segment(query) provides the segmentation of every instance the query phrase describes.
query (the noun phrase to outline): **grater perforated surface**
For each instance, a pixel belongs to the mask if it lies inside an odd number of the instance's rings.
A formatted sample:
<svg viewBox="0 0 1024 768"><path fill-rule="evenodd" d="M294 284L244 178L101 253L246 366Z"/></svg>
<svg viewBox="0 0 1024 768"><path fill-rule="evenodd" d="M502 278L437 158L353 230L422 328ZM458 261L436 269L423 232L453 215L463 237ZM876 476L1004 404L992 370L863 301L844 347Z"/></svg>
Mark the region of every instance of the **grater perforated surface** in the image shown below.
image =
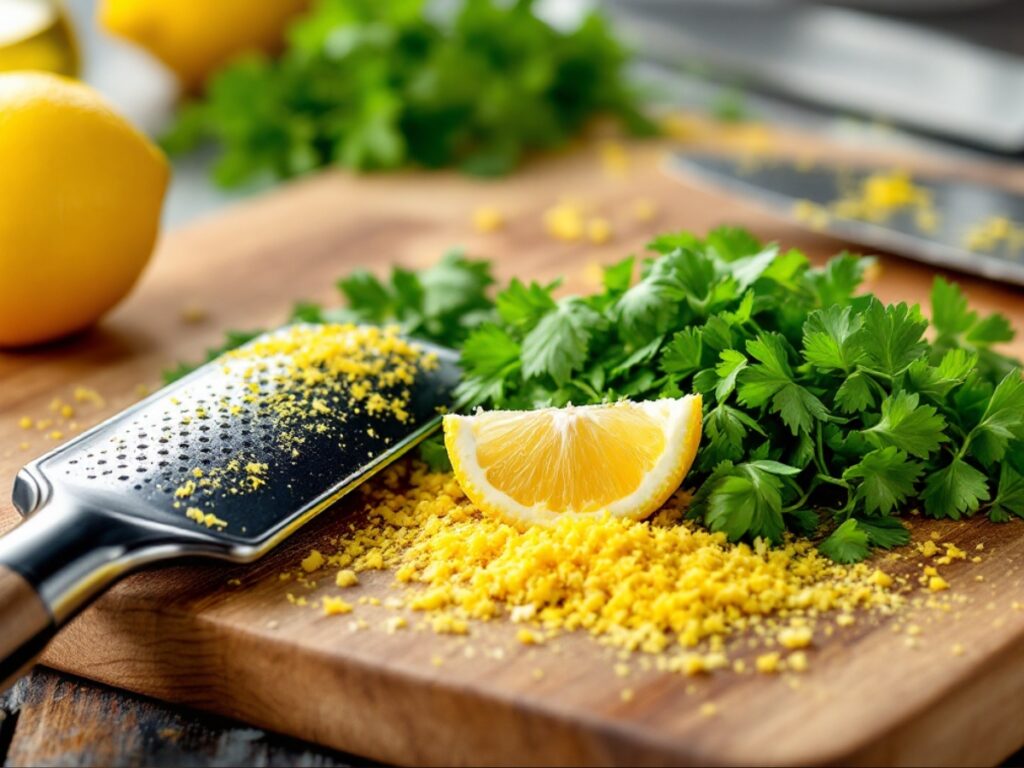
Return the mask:
<svg viewBox="0 0 1024 768"><path fill-rule="evenodd" d="M314 386L300 386L282 374L290 364L286 355L256 361L242 357L216 360L35 462L26 468L47 491L19 507L27 514L49 494L68 494L111 511L141 516L153 521L203 532L236 544L259 546L295 518L369 475L438 426L439 408L448 406L459 375L455 352L414 341L429 366L416 362L415 382L375 388L385 400L405 397L405 421L386 413L370 414L365 398L354 405L348 401L350 386L336 377ZM186 517L188 510L217 518L212 526ZM279 407L295 399L292 389L299 390L303 407ZM33 494L15 492L15 498L31 499ZM318 400L320 411L308 406Z"/></svg>

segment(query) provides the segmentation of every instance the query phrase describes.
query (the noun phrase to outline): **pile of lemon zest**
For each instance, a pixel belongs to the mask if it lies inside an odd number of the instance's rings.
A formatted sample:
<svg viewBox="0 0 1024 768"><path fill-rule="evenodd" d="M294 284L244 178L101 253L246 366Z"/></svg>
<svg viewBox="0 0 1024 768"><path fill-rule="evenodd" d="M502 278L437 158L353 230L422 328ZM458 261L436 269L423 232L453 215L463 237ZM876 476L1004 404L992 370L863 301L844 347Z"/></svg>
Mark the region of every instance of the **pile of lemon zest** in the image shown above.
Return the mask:
<svg viewBox="0 0 1024 768"><path fill-rule="evenodd" d="M307 573L311 573L319 569L326 561L324 557L320 551L313 549L300 563L301 568Z"/></svg>
<svg viewBox="0 0 1024 768"><path fill-rule="evenodd" d="M917 543L916 546L920 554L926 557L935 557L939 552L939 548L934 540L928 539L923 542Z"/></svg>
<svg viewBox="0 0 1024 768"><path fill-rule="evenodd" d="M619 141L610 140L602 142L599 146L600 162L604 174L612 179L624 176L629 171L630 161L629 153L625 145Z"/></svg>
<svg viewBox="0 0 1024 768"><path fill-rule="evenodd" d="M353 587L359 583L359 579L356 573L350 569L342 569L337 572L335 579L336 586L343 588Z"/></svg>
<svg viewBox="0 0 1024 768"><path fill-rule="evenodd" d="M634 219L641 222L647 222L651 221L657 216L658 210L656 204L648 198L641 198L634 201L631 205L631 212Z"/></svg>
<svg viewBox="0 0 1024 768"><path fill-rule="evenodd" d="M501 212L496 207L490 206L481 206L476 209L473 214L473 225L476 231L483 233L492 233L501 230L505 224L505 219Z"/></svg>
<svg viewBox="0 0 1024 768"><path fill-rule="evenodd" d="M527 645L533 645L542 642L542 639L534 632L529 629L523 628L518 631L515 638L521 643Z"/></svg>
<svg viewBox="0 0 1024 768"><path fill-rule="evenodd" d="M205 513L200 509L196 507L188 507L185 512L186 517L208 528L214 527L225 528L228 524L226 521L219 518L213 513Z"/></svg>
<svg viewBox="0 0 1024 768"><path fill-rule="evenodd" d="M872 581L878 586L884 588L892 587L893 581L891 576L880 569L876 569L871 577Z"/></svg>
<svg viewBox="0 0 1024 768"><path fill-rule="evenodd" d="M429 472L421 464L405 461L391 467L362 489L367 515L323 551L325 566L361 571L391 569L398 589L408 590L407 607L428 614L429 625L437 632L467 632L471 621L507 616L518 623L530 623L550 636L552 632L583 630L616 647L653 653L708 644L710 649L673 662L679 672L729 666L721 646L724 637L770 625L772 638L786 625L784 647L800 648L810 642L815 618L836 611L836 624L848 626L858 611L894 612L905 599L873 564L839 565L822 556L810 541L793 538L774 548L763 542L734 544L684 518L688 495L680 491L651 520L565 518L548 527L520 528L482 514L465 496L451 474Z"/></svg>
<svg viewBox="0 0 1024 768"><path fill-rule="evenodd" d="M808 669L809 665L808 659L806 653L802 651L797 651L787 656L786 663L789 670L796 672L804 672Z"/></svg>
<svg viewBox="0 0 1024 768"><path fill-rule="evenodd" d="M792 214L796 221L804 225L813 230L819 231L827 228L830 222L831 218L830 214L827 208L807 200L799 200L794 203L792 210Z"/></svg>
<svg viewBox="0 0 1024 768"><path fill-rule="evenodd" d="M549 235L556 239L569 242L578 241L583 237L585 229L584 216L584 209L579 203L569 200L564 200L545 211L544 218L545 228Z"/></svg>
<svg viewBox="0 0 1024 768"><path fill-rule="evenodd" d="M177 488L174 493L175 498L181 499L190 497L196 491L196 485L194 481L189 480Z"/></svg>
<svg viewBox="0 0 1024 768"><path fill-rule="evenodd" d="M804 648L810 645L813 639L813 633L808 627L791 627L783 629L779 634L778 639L779 644L788 649L797 649Z"/></svg>
<svg viewBox="0 0 1024 768"><path fill-rule="evenodd" d="M781 653L773 651L759 655L755 661L755 667L757 671L763 674L771 674L780 671Z"/></svg>
<svg viewBox="0 0 1024 768"><path fill-rule="evenodd" d="M353 611L353 606L340 597L324 596L322 599L322 606L323 614L327 616L347 614Z"/></svg>
<svg viewBox="0 0 1024 768"><path fill-rule="evenodd" d="M88 387L78 386L74 388L72 396L75 401L79 403L89 403L101 407L105 404L105 400L97 390Z"/></svg>
<svg viewBox="0 0 1024 768"><path fill-rule="evenodd" d="M591 218L587 223L586 228L587 237L590 242L596 245L605 244L611 240L613 235L613 230L611 224L607 219L600 217Z"/></svg>
<svg viewBox="0 0 1024 768"><path fill-rule="evenodd" d="M1024 223L1015 222L1003 216L990 216L970 228L964 238L964 244L967 249L973 251L994 251L1005 245L1011 253L1015 253L1024 248Z"/></svg>

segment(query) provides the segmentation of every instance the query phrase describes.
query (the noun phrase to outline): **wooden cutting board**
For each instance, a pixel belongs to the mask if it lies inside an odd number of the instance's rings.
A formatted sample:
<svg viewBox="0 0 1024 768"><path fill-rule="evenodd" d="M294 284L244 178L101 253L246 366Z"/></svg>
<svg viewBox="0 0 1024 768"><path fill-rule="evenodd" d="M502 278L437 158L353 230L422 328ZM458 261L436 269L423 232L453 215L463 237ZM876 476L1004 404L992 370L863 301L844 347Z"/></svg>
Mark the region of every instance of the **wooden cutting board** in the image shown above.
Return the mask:
<svg viewBox="0 0 1024 768"><path fill-rule="evenodd" d="M964 602L955 612L921 614L917 649L883 619L864 619L811 651L811 670L801 675L718 674L696 678L635 668L626 679L614 674L615 656L586 637L564 637L557 648L521 646L503 620L474 628L470 637L439 636L427 631L383 632L384 608L359 607L372 629L352 633L346 620L290 605L276 576L341 527L345 506L324 515L263 562L243 568L196 564L139 574L118 585L63 632L44 658L50 666L156 697L187 704L355 753L404 764L615 763L623 764L852 763L984 764L996 762L1024 743L1024 610L1015 609L1024 599L1024 523L995 526L984 521L915 524L916 538L936 532L970 551L984 542L984 559L946 567L945 573ZM822 259L843 245L779 223L736 201L691 188L659 170L665 146L650 144L631 150L629 167L609 175L590 144L496 183L443 174L358 177L329 173L291 186L166 236L139 289L101 327L75 340L29 352L0 354L0 485L7 486L22 462L54 445L42 433L18 427L19 416L45 417L52 398L70 399L74 385L93 387L107 398L103 408L81 406L76 416L82 427L129 404L174 361L196 358L226 330L278 324L296 299L334 300L333 281L357 265L383 271L391 263L426 266L453 244L496 260L499 277L566 278L567 292L592 290L596 265L635 251L655 232L686 227L699 232L723 222L738 224ZM613 223L616 237L606 246L552 241L543 231L542 212L562 195L580 199ZM871 288L886 300L924 300L931 280L930 269L885 256ZM963 277L961 281L976 307L1006 312L1024 330L1022 292ZM473 232L471 213L480 204L494 205L509 218L506 230L486 235ZM385 598L392 593L390 573L366 578L356 594ZM640 197L654 202L658 213L652 221L637 221L630 209ZM182 311L202 307L210 315L201 323L184 323ZM6 503L0 509L0 527L10 527L17 517ZM700 713L708 701L716 706L715 716Z"/></svg>

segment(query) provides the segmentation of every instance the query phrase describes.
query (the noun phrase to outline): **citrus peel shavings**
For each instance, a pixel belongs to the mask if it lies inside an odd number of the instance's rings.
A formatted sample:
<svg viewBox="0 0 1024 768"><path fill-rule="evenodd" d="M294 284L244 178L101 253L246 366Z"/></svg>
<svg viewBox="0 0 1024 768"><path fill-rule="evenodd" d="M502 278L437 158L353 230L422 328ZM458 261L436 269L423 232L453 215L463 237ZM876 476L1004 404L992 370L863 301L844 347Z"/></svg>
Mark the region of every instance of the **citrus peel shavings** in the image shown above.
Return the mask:
<svg viewBox="0 0 1024 768"><path fill-rule="evenodd" d="M181 413L182 425L213 420L223 424L238 420L272 422L279 455L286 461L298 457L310 434L329 435L345 445L347 421L351 414L362 414L381 422L408 422L411 390L419 371L437 368L437 357L402 337L395 326L384 327L350 324L293 325L221 356L223 374L236 382L234 389L238 394ZM202 507L214 507L219 496L251 494L267 486L269 465L246 452L228 456L213 466L191 467L173 490L175 508L186 508L189 518L210 528L212 518L220 528L227 524Z"/></svg>
<svg viewBox="0 0 1024 768"><path fill-rule="evenodd" d="M429 623L438 632L471 631L472 622L507 616L547 634L581 629L616 647L653 653L707 645L716 654L730 635L749 630L779 634L785 648L802 649L813 643L813 622L830 611L849 615L858 610L894 611L905 599L897 588L877 578L874 565L838 565L820 554L810 541L792 539L776 549L758 540L754 545L729 543L723 534L709 532L683 518L689 495L678 491L650 522L608 516L562 518L549 525L522 529L481 513L465 495L451 474L429 472L422 465L402 462L387 470L380 480L364 486L366 517L352 522L346 534L335 541L333 553L321 546L326 572L392 569L407 608L430 615ZM691 654L677 659L681 669L709 669L702 656Z"/></svg>

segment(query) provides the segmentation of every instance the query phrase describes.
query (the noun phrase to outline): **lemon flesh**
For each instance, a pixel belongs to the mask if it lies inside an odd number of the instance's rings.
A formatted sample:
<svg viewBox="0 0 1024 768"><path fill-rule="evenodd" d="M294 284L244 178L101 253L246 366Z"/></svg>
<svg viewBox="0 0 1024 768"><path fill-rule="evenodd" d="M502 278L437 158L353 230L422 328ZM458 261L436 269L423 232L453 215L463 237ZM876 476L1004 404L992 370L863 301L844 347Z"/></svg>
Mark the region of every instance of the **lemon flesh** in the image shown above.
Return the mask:
<svg viewBox="0 0 1024 768"><path fill-rule="evenodd" d="M586 516L610 515L641 519L650 515L679 487L695 456L701 433L701 397L688 397L637 403L627 401L605 405L543 409L535 411L491 411L469 416L447 415L444 420L445 442L457 480L469 498L484 511L518 523L549 523L565 515Z"/></svg>

